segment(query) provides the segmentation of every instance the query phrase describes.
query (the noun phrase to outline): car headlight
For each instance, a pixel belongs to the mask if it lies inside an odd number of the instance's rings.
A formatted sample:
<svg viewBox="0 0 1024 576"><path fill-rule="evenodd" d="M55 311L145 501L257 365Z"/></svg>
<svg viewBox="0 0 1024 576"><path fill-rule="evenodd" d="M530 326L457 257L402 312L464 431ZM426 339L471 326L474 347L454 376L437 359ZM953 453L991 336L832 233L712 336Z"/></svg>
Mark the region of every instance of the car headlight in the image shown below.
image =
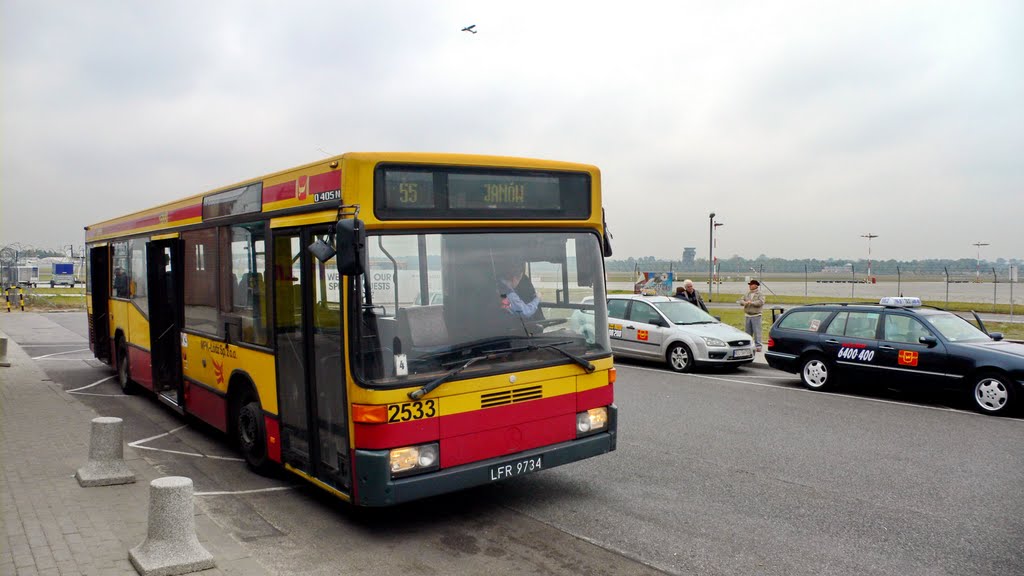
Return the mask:
<svg viewBox="0 0 1024 576"><path fill-rule="evenodd" d="M425 472L439 467L439 447L437 443L436 443L390 449L390 466L392 478Z"/></svg>
<svg viewBox="0 0 1024 576"><path fill-rule="evenodd" d="M708 346L715 347L727 347L726 342L718 338L702 336L702 338Z"/></svg>
<svg viewBox="0 0 1024 576"><path fill-rule="evenodd" d="M577 414L577 437L587 435L605 429L608 424L607 407L600 407L581 412Z"/></svg>

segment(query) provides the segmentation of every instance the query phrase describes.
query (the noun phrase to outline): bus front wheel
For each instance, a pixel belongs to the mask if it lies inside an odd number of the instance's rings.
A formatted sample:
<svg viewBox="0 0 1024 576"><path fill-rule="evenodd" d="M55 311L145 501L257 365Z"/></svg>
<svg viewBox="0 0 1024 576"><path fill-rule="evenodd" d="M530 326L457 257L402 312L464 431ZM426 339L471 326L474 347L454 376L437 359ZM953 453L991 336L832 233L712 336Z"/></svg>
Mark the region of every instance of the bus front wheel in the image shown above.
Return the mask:
<svg viewBox="0 0 1024 576"><path fill-rule="evenodd" d="M243 454L248 465L254 470L262 473L268 470L268 461L266 443L266 431L261 408L258 402L247 397L239 410L236 427L239 447Z"/></svg>
<svg viewBox="0 0 1024 576"><path fill-rule="evenodd" d="M129 394L133 392L133 382L130 375L130 366L127 351L127 347L122 339L119 339L117 347L117 380L124 394Z"/></svg>

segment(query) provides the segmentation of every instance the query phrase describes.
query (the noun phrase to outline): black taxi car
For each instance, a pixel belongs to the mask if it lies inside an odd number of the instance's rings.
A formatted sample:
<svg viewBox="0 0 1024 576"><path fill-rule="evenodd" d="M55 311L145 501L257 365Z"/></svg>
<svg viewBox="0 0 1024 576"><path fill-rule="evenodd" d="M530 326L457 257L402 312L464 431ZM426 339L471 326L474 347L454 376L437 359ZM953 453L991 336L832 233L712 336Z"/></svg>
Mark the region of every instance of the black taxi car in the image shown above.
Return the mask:
<svg viewBox="0 0 1024 576"><path fill-rule="evenodd" d="M882 298L879 304L817 304L794 307L778 318L771 328L765 357L771 367L800 375L805 386L818 391L833 388L840 377L850 377L860 381L895 381L901 384L920 384L958 389L970 394L975 408L984 414L1003 415L1017 410L1024 399L1024 344L1004 341L1001 333L986 333L952 312L922 305L918 298Z"/></svg>

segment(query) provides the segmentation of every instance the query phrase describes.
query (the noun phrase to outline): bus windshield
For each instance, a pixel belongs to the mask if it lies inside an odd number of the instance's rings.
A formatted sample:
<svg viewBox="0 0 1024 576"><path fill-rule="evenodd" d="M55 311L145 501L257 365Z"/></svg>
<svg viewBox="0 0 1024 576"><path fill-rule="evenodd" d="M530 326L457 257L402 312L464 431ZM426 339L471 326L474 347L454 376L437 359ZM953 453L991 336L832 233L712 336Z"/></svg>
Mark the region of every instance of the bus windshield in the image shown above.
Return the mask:
<svg viewBox="0 0 1024 576"><path fill-rule="evenodd" d="M354 372L362 385L369 387L403 387L439 377L477 357L456 379L571 362L573 357L592 358L611 355L607 331L606 309L593 303L605 301L604 273L599 237L591 232L557 231L408 233L370 235L367 240L368 268L357 289L358 336L352 352Z"/></svg>

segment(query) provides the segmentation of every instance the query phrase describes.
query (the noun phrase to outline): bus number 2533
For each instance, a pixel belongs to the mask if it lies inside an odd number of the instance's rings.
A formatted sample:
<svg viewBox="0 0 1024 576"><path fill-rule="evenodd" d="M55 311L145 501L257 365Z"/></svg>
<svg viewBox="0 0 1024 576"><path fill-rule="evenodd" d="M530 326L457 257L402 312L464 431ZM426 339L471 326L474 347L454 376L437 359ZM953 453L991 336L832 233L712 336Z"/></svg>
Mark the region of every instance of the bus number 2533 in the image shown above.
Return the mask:
<svg viewBox="0 0 1024 576"><path fill-rule="evenodd" d="M429 418L436 416L436 407L434 398L423 401L418 401L406 403L388 405L388 423L401 422Z"/></svg>

